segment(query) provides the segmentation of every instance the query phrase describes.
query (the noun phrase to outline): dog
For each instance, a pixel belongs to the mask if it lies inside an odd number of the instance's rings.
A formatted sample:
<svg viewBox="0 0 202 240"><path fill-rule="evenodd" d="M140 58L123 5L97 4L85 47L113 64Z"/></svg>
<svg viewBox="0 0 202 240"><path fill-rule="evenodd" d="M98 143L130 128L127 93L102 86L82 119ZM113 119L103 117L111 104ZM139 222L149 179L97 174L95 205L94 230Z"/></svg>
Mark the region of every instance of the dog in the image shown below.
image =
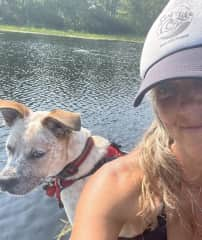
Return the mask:
<svg viewBox="0 0 202 240"><path fill-rule="evenodd" d="M7 139L6 148L8 159L6 165L0 173L0 190L17 195L23 195L29 192L41 184L45 184L44 188L49 196L56 196L61 208L63 205L70 224L73 223L75 209L81 191L89 175L93 173L106 162L123 155L125 153L120 151L118 147L112 144L106 139L100 136L92 136L88 129L81 127L81 118L79 113L72 112L59 109L48 111L33 111L28 107L21 103L7 100L0 100L0 109L5 123L10 129L10 133Z"/></svg>

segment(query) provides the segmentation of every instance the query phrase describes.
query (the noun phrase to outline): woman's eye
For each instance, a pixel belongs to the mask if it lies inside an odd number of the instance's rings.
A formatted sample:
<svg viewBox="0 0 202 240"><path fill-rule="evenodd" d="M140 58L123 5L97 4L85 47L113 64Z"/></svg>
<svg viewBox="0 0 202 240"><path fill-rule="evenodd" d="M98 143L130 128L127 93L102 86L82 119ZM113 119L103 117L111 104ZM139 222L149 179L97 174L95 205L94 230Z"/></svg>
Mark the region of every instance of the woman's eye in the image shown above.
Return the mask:
<svg viewBox="0 0 202 240"><path fill-rule="evenodd" d="M193 87L197 90L201 90L202 88L202 80L194 80L193 83Z"/></svg>
<svg viewBox="0 0 202 240"><path fill-rule="evenodd" d="M33 158L40 158L44 156L45 154L45 152L43 151L38 150L34 150L32 151L31 152L30 156L33 160Z"/></svg>
<svg viewBox="0 0 202 240"><path fill-rule="evenodd" d="M169 98L173 98L177 96L177 89L175 85L173 84L162 84L164 83L160 84L160 85L156 87L156 93L157 99L162 100L168 99Z"/></svg>

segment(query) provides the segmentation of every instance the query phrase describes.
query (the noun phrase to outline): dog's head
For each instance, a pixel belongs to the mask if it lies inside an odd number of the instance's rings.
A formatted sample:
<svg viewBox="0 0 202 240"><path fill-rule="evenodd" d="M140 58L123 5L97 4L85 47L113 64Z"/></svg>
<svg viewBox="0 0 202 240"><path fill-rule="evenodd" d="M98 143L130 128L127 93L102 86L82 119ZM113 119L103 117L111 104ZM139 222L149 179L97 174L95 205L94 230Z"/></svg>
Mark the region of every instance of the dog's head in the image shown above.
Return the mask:
<svg viewBox="0 0 202 240"><path fill-rule="evenodd" d="M8 159L5 167L0 174L0 190L20 195L29 192L40 183L43 179L57 174L64 168L67 163L67 146L72 134L76 131L80 131L81 125L80 114L61 110L54 110L50 112L34 112L23 104L11 101L4 100L0 100L0 109L6 125L10 127L10 134L7 139L6 148Z"/></svg>

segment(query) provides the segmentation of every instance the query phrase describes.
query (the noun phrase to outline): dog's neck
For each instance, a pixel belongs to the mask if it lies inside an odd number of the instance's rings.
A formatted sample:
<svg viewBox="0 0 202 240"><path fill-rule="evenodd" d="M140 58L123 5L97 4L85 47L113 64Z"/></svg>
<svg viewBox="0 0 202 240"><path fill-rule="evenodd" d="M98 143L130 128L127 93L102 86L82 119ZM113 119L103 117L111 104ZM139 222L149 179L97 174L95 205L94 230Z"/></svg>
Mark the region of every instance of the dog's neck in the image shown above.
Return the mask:
<svg viewBox="0 0 202 240"><path fill-rule="evenodd" d="M67 151L68 157L68 162L71 162L77 158L82 152L83 151L86 144L87 139L91 136L91 132L87 129L86 128L82 128L81 131L77 132L74 132L70 138L68 144L68 153Z"/></svg>
<svg viewBox="0 0 202 240"><path fill-rule="evenodd" d="M110 145L109 141L99 136L91 136L91 132L87 129L86 128L82 128L80 132L74 132L69 140L68 145L68 150L67 154L68 162L69 163L73 161L79 157L84 150L87 141L89 137L93 138L94 145L85 160L85 164L80 165L78 173L73 176L75 177L79 177L84 174L85 174L93 168L97 161L98 161L105 155L107 147Z"/></svg>
<svg viewBox="0 0 202 240"><path fill-rule="evenodd" d="M72 162L73 161L79 156L80 156L84 149L88 138L91 137L93 138L94 145L93 146L85 160L79 167L79 171L73 176L69 178L71 179L76 179L85 175L92 169L94 168L95 164L103 158L107 152L107 149L110 144L110 142L106 139L102 137L98 136L92 136L91 135L90 131L84 128L83 128L78 132L74 132L72 136L69 140L68 147L68 162ZM61 193L61 198L63 203L70 223L72 224L73 222L74 215L75 209L80 193L87 178L83 178L79 181L77 181L69 187L64 189Z"/></svg>

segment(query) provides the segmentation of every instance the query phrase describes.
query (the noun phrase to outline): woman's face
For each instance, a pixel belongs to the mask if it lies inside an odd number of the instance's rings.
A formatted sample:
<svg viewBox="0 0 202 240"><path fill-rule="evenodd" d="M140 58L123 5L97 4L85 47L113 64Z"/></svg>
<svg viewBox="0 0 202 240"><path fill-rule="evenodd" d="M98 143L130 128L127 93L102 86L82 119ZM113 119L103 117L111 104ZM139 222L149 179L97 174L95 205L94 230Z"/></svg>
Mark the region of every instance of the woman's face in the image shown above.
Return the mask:
<svg viewBox="0 0 202 240"><path fill-rule="evenodd" d="M182 80L171 80L165 81L161 83L154 88L155 105L155 109L161 121L166 128L169 134L178 148L184 153L190 157L194 158L198 157L202 158L202 80L190 79L186 80L184 79Z"/></svg>

